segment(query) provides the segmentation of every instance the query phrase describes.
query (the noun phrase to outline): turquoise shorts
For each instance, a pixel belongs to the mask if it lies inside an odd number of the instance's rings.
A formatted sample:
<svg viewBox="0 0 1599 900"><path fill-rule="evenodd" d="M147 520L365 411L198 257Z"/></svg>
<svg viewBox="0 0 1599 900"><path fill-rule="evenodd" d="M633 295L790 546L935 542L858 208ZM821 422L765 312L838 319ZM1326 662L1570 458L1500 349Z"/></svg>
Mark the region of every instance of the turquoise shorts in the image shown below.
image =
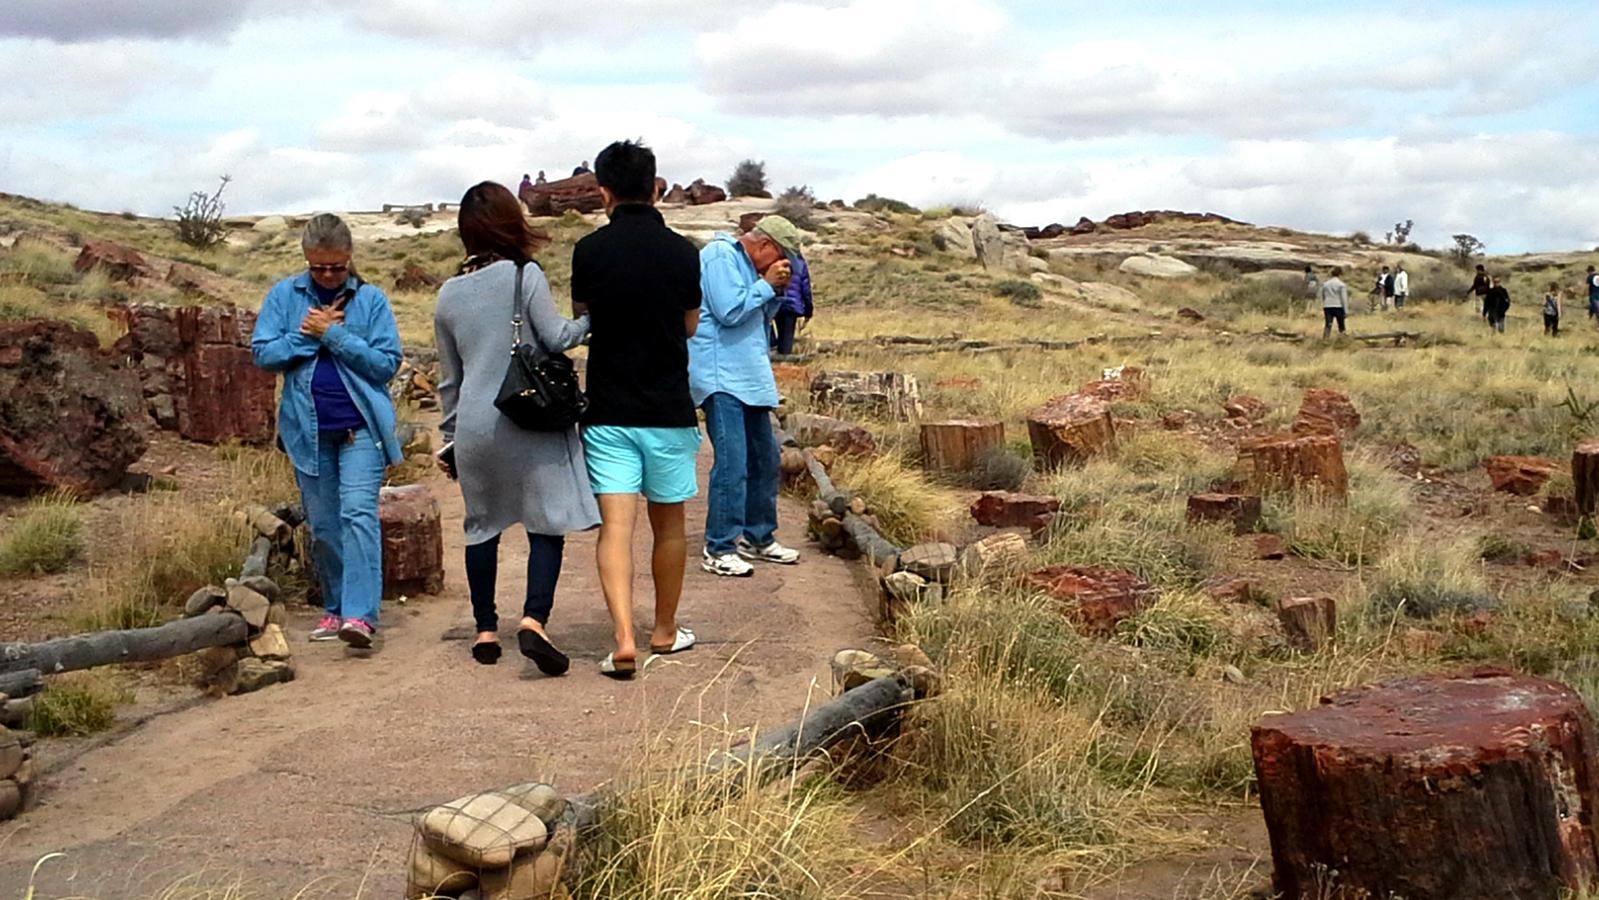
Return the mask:
<svg viewBox="0 0 1599 900"><path fill-rule="evenodd" d="M656 503L681 503L698 494L696 460L702 437L697 427L660 428L605 425L583 427L582 434L591 489L596 494L643 494L648 501Z"/></svg>

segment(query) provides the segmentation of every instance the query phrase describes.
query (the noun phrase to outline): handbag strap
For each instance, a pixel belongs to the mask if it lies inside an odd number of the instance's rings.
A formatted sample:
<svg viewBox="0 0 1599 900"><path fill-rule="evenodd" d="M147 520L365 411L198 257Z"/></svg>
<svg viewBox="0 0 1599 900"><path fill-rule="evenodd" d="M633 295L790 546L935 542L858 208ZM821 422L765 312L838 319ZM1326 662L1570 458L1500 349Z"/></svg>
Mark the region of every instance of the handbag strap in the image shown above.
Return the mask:
<svg viewBox="0 0 1599 900"><path fill-rule="evenodd" d="M524 318L523 315L521 290L523 282L524 263L517 263L513 291L512 313L513 339L511 351L514 355L523 342L520 333ZM540 357L547 353L542 346L542 342L536 330L529 319L528 326L531 338L529 343Z"/></svg>

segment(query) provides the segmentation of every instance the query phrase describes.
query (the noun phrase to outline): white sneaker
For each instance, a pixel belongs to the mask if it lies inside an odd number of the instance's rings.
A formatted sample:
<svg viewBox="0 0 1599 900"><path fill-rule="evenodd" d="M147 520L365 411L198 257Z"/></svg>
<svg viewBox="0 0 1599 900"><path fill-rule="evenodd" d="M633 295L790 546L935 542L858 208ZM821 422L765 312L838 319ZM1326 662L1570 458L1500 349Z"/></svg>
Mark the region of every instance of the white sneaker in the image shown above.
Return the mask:
<svg viewBox="0 0 1599 900"><path fill-rule="evenodd" d="M774 563L784 565L794 565L800 560L800 553L794 549L788 548L775 541L761 547L756 547L741 538L736 545L737 554L747 559Z"/></svg>
<svg viewBox="0 0 1599 900"><path fill-rule="evenodd" d="M702 552L702 569L714 575L732 577L748 577L753 575L755 568L735 554L712 555L708 550Z"/></svg>

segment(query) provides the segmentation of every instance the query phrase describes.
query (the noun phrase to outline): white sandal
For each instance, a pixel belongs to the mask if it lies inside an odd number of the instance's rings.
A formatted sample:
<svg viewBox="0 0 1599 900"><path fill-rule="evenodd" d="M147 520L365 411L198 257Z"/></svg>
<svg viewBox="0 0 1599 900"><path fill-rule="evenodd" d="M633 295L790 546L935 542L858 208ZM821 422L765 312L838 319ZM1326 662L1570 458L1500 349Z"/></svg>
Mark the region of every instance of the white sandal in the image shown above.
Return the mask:
<svg viewBox="0 0 1599 900"><path fill-rule="evenodd" d="M605 657L599 664L600 672L608 677L619 680L629 680L633 678L636 672L636 660L616 660L613 652Z"/></svg>
<svg viewBox="0 0 1599 900"><path fill-rule="evenodd" d="M650 650L654 655L667 655L685 651L694 647L697 641L697 637L691 629L679 625L676 631L673 643L667 647L651 645Z"/></svg>

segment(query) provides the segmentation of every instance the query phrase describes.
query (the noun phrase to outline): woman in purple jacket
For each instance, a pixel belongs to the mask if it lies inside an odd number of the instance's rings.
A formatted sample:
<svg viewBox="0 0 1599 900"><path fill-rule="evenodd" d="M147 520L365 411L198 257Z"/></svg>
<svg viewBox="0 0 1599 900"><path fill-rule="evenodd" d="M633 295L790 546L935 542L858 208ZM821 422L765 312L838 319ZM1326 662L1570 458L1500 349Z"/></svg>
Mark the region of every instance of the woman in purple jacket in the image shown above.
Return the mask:
<svg viewBox="0 0 1599 900"><path fill-rule="evenodd" d="M810 277L807 265L800 254L793 252L790 256L792 274L781 305L773 320L776 334L775 344L776 352L784 355L792 353L796 331L803 327L798 324L802 318L807 324L813 314L813 306Z"/></svg>

